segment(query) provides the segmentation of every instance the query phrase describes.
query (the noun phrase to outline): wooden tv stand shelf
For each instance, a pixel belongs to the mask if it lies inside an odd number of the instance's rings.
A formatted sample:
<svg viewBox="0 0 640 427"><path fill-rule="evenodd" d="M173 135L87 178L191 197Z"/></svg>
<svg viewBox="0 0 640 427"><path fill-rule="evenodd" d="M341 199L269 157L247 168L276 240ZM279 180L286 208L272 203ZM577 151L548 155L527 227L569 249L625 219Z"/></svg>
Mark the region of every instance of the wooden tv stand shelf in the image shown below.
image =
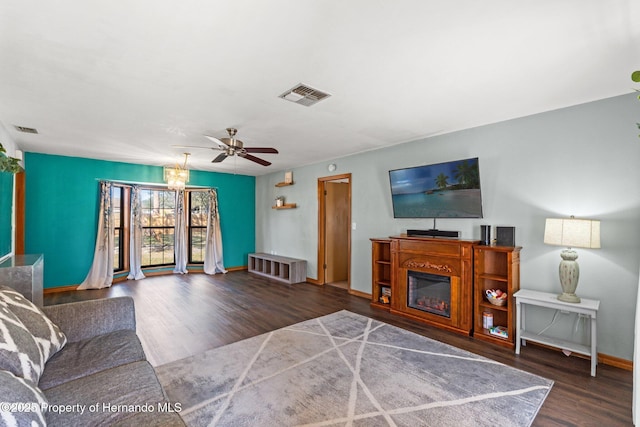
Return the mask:
<svg viewBox="0 0 640 427"><path fill-rule="evenodd" d="M391 298L391 253L390 249L391 245L391 239L387 238L376 239L372 238L372 272L372 300L371 305L389 310Z"/></svg>
<svg viewBox="0 0 640 427"><path fill-rule="evenodd" d="M475 313L474 338L491 342L509 348L514 348L516 335L515 320L515 303L514 294L519 290L520 262L519 256L521 247L511 247L478 245L474 247L474 285ZM490 289L499 289L507 293L508 297L504 306L491 305L486 296L485 291ZM490 329L483 327L483 317L486 313L491 316L493 326L502 326L506 331L507 337L494 335Z"/></svg>
<svg viewBox="0 0 640 427"><path fill-rule="evenodd" d="M371 303L373 307L387 310L391 313L416 320L457 333L476 336L480 339L511 348L515 347L515 320L513 295L519 288L519 247L482 246L478 240L465 240L448 238L412 237L403 235L385 238L372 238L372 296ZM483 296L485 289L499 288L508 293L507 303L502 307L490 305ZM491 314L495 320L494 326L503 326L508 332L507 337L496 336L483 327L482 319L485 312ZM446 283L445 296L439 299L440 291L442 283ZM437 285L430 289L433 282Z"/></svg>

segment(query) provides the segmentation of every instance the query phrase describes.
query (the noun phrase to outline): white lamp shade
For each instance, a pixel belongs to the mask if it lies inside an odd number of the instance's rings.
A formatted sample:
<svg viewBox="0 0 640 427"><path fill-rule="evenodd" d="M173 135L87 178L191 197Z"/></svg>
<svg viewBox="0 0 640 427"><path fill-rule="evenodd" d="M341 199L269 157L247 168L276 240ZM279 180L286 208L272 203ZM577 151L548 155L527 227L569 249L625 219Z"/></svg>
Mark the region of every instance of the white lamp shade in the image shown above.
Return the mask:
<svg viewBox="0 0 640 427"><path fill-rule="evenodd" d="M573 248L592 248L590 249L600 248L600 221L596 220L569 218L548 218L545 225L544 242L546 244L562 246Z"/></svg>

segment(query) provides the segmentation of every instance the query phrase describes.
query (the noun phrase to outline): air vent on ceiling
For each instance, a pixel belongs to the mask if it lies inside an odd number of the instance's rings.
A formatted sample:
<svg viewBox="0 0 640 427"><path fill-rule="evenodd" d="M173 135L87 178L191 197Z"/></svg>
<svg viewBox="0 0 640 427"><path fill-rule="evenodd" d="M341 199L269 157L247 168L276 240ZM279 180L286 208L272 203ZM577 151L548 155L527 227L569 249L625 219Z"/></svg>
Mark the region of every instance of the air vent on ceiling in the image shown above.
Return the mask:
<svg viewBox="0 0 640 427"><path fill-rule="evenodd" d="M33 128L26 127L22 126L14 125L15 128L19 131L25 133L38 134L38 133L37 129Z"/></svg>
<svg viewBox="0 0 640 427"><path fill-rule="evenodd" d="M330 96L331 95L301 83L280 95L280 98L305 106L310 106Z"/></svg>

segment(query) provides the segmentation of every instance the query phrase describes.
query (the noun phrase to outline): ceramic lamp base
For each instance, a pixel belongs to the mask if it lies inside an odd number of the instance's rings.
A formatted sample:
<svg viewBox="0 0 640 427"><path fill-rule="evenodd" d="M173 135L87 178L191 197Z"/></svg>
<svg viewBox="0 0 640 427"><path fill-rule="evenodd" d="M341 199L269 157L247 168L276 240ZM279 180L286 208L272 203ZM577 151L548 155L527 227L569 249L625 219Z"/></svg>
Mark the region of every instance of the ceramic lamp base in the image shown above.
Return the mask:
<svg viewBox="0 0 640 427"><path fill-rule="evenodd" d="M560 262L559 271L560 281L563 293L558 296L558 300L571 303L578 303L582 300L576 296L575 291L577 287L579 278L579 266L576 260L578 257L577 252L570 249L567 249L561 252L562 261Z"/></svg>
<svg viewBox="0 0 640 427"><path fill-rule="evenodd" d="M561 301L567 302L570 303L580 303L581 301L580 297L579 297L574 294L563 293L559 295L558 295L557 299Z"/></svg>

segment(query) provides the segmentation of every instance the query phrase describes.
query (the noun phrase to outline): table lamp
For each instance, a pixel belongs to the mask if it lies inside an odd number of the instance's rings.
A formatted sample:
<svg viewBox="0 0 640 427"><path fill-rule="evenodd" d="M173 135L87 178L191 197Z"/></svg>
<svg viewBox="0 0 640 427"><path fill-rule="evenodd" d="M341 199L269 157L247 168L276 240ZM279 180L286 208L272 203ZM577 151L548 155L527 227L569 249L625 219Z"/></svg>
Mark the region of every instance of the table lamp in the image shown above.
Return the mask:
<svg viewBox="0 0 640 427"><path fill-rule="evenodd" d="M561 252L561 256L562 260L559 267L559 273L562 292L558 297L559 300L572 303L579 303L581 300L575 293L578 284L579 276L579 267L577 262L578 254L571 248L600 248L600 220L578 219L572 216L569 218L547 218L545 226L544 241L545 244L564 246L568 248Z"/></svg>

